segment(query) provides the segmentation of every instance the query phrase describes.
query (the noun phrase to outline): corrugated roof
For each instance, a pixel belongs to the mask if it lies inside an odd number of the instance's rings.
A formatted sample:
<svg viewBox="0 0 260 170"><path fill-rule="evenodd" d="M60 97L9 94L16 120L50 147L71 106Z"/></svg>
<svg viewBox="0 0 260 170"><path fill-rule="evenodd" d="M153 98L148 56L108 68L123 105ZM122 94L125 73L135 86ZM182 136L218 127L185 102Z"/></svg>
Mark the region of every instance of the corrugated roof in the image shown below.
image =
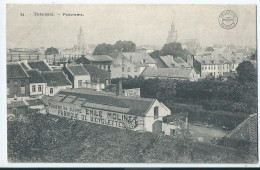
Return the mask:
<svg viewBox="0 0 260 170"><path fill-rule="evenodd" d="M16 63L8 63L7 66L7 79L18 78L28 78L29 76L19 63L15 62Z"/></svg>
<svg viewBox="0 0 260 170"><path fill-rule="evenodd" d="M156 68L158 69L151 68L147 68L142 72L141 76L148 77L157 77L174 78L189 78L190 72L191 74L192 69L176 68Z"/></svg>
<svg viewBox="0 0 260 170"><path fill-rule="evenodd" d="M88 71L80 64L81 65L71 65L67 66L67 69L74 75L89 75Z"/></svg>
<svg viewBox="0 0 260 170"><path fill-rule="evenodd" d="M46 83L46 81L43 76L42 76L38 70L28 70L27 73L30 77L30 79L29 77L30 83Z"/></svg>
<svg viewBox="0 0 260 170"><path fill-rule="evenodd" d="M67 86L72 84L62 71L46 71L48 72L43 72L41 73L45 80L46 80L47 84L47 86Z"/></svg>
<svg viewBox="0 0 260 170"><path fill-rule="evenodd" d="M38 61L28 61L28 65L33 69L36 69L40 71L52 71L44 61L40 60Z"/></svg>
<svg viewBox="0 0 260 170"><path fill-rule="evenodd" d="M145 116L146 113L151 106L156 100L157 99L139 98L135 98L119 96L110 95L98 93L93 93L95 92L89 93L88 91L84 92L78 92L73 90L73 89L69 90L65 89L67 90L62 90L57 93L53 98L52 100L55 100L55 96L61 95L65 95L64 99L69 96L75 96L78 98L82 98L86 99L86 102L80 106L90 107L91 108L107 109L112 111L116 111L120 112L120 108L124 108L122 111L128 114L138 116ZM99 107L102 105L102 108Z"/></svg>

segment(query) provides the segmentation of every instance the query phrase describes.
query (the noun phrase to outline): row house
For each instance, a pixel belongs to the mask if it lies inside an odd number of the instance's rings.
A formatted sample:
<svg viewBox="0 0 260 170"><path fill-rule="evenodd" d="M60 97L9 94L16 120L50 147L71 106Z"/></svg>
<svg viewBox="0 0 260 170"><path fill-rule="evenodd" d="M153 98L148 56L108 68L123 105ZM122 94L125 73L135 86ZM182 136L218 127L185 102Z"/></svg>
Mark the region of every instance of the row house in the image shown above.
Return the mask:
<svg viewBox="0 0 260 170"><path fill-rule="evenodd" d="M216 78L220 76L226 76L230 74L230 64L232 63L220 54L216 55L214 55L210 53L211 54L206 55L194 56L188 56L187 62L197 70L200 72L201 76L201 78L204 78L208 76L212 76Z"/></svg>
<svg viewBox="0 0 260 170"><path fill-rule="evenodd" d="M111 65L111 78L120 78L124 77L125 78L138 77L143 72L145 68L157 68L157 65L155 60L149 55L145 53L139 52L117 52L119 53L115 53L109 54L112 59L113 57L113 61Z"/></svg>

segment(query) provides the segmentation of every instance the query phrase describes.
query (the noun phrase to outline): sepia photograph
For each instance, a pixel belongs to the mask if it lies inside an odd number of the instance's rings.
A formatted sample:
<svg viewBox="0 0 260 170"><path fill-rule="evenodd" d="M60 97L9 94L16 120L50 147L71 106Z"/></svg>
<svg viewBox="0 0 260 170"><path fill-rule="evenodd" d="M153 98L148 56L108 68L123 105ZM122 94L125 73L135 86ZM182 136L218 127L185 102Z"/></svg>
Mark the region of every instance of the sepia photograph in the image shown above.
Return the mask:
<svg viewBox="0 0 260 170"><path fill-rule="evenodd" d="M257 4L251 4L204 4L57 4L10 4L5 5L6 11L6 69L6 100L7 138L7 163L109 163L113 165L124 163L182 164L258 164L258 90L257 67Z"/></svg>

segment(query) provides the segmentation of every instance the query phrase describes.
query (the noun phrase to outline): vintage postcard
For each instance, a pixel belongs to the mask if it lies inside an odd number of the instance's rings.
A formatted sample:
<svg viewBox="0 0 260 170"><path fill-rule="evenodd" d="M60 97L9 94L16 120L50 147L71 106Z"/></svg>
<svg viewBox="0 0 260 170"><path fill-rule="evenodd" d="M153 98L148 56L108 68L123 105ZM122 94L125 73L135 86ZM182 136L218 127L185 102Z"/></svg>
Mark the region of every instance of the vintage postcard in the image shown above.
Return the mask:
<svg viewBox="0 0 260 170"><path fill-rule="evenodd" d="M6 87L7 153L7 163L110 163L114 165L121 163L165 164L174 166L176 164L228 164L232 165L241 164L257 165L259 160L258 153L258 104L257 61L257 5L251 4L236 5L216 4L105 4L10 4L5 5L6 13L6 65Z"/></svg>

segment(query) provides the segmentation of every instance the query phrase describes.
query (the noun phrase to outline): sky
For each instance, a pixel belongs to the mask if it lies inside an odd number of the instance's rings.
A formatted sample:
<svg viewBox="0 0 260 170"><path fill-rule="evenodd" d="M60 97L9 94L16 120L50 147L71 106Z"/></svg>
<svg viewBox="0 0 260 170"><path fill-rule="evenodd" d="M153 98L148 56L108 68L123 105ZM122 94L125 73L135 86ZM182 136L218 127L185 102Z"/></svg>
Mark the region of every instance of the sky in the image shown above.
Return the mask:
<svg viewBox="0 0 260 170"><path fill-rule="evenodd" d="M89 5L85 4L75 5L59 5L55 4L41 5L12 5L6 6L6 28L7 48L34 48L43 47L72 48L77 41L77 35L81 26L85 34L85 40L87 44L95 44L106 43L113 44L118 40L123 40L132 41L139 45L146 45L163 46L166 42L172 21L175 25L179 39L199 39L201 46L211 46L214 44L223 44L246 45L256 47L256 6L252 5ZM226 30L219 25L218 18L223 10L232 10L238 15L238 24L232 29ZM55 16L34 16L34 12L43 13L54 13ZM63 16L62 13L79 13L85 16ZM19 15L24 12L24 16Z"/></svg>

